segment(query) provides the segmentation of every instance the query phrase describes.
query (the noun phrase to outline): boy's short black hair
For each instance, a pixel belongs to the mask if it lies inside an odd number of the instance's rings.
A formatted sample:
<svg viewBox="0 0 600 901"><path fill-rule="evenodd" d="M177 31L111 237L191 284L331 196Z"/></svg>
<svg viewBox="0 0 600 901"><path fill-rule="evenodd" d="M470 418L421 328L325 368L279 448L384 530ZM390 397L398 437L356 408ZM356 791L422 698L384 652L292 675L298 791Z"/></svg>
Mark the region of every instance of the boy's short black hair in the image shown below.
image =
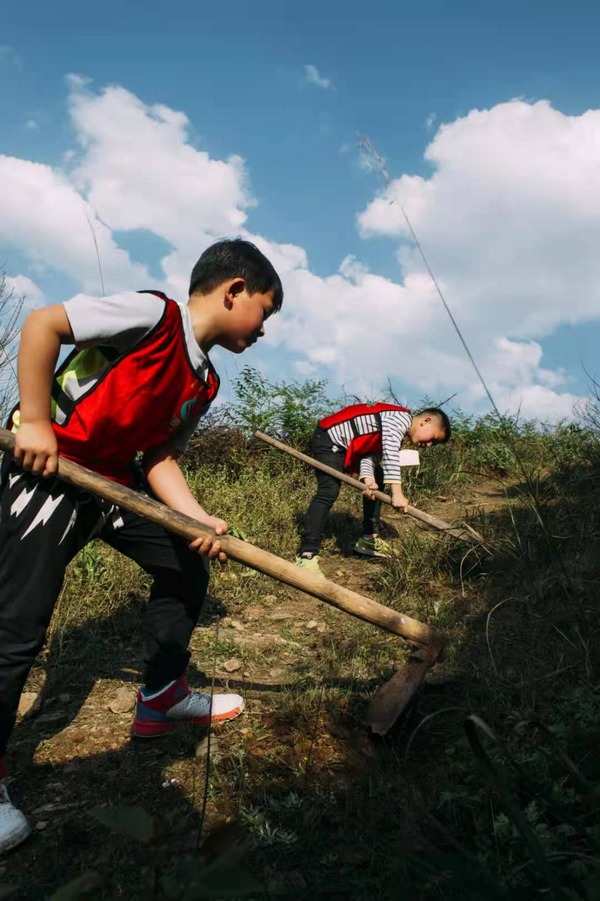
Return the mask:
<svg viewBox="0 0 600 901"><path fill-rule="evenodd" d="M198 293L207 294L229 279L240 277L245 280L248 293L273 293L273 312L277 312L281 307L283 300L283 290L281 281L272 264L253 243L239 238L219 241L207 248L196 263L192 271L189 289L189 294Z"/></svg>
<svg viewBox="0 0 600 901"><path fill-rule="evenodd" d="M418 416L427 415L436 416L440 421L445 434L441 443L445 443L449 441L451 436L451 424L448 416L442 409L435 407L428 407L419 412Z"/></svg>

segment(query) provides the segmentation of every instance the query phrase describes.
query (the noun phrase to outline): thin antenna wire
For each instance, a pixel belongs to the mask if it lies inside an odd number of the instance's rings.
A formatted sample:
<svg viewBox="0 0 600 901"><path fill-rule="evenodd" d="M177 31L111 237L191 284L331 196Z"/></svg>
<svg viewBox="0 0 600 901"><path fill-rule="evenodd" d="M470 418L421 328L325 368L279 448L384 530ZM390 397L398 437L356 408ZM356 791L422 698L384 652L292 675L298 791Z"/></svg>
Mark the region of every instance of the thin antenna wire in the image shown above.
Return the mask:
<svg viewBox="0 0 600 901"><path fill-rule="evenodd" d="M396 196L392 196L390 202L398 205L406 222L415 245L419 252L439 296L466 353L481 383L501 426L505 425L505 418L501 414L473 357L456 321L427 259L426 255L414 230L404 206ZM536 494L533 482L525 466L515 442L506 429L504 439L509 446L526 483L537 517L549 545L553 544ZM370 168L378 171L388 188L392 186L392 180L388 172L384 161L367 135L359 135L359 149ZM568 582L571 581L561 556L559 552L559 557L561 568Z"/></svg>
<svg viewBox="0 0 600 901"><path fill-rule="evenodd" d="M96 254L99 272L102 291L102 296L105 297L106 296L101 263L98 245L96 237L95 231L85 209L83 210L85 217L91 232Z"/></svg>
<svg viewBox="0 0 600 901"><path fill-rule="evenodd" d="M458 392L454 392L454 393L444 400L439 402L434 403L434 406L441 407L442 407L448 403L455 398L458 394Z"/></svg>
<svg viewBox="0 0 600 901"><path fill-rule="evenodd" d="M470 361L499 420L504 421L483 376L480 371L455 319L430 265L425 253L402 203L395 195L390 201L399 207L408 227L414 243L420 254L424 264L462 345ZM393 184L384 162L367 135L359 135L359 148L372 168L376 168L389 189Z"/></svg>

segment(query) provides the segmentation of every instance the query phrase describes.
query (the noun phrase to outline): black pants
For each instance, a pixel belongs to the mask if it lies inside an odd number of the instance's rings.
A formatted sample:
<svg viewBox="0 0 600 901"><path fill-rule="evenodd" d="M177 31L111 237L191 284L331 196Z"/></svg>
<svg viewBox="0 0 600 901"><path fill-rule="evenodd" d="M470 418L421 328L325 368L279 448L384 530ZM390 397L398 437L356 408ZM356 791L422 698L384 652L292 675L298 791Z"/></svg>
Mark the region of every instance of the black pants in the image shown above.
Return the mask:
<svg viewBox="0 0 600 901"><path fill-rule="evenodd" d="M153 691L183 674L189 660L188 643L200 612L208 584L208 563L188 548L184 540L132 513L122 511L86 492L53 478L44 479L25 472L5 457L0 498L0 759L4 753L14 725L19 699L29 671L42 646L55 603L61 589L67 564L92 538L100 538L135 561L154 578L145 616L145 684Z"/></svg>
<svg viewBox="0 0 600 901"><path fill-rule="evenodd" d="M326 519L340 492L341 482L323 471L315 470L317 481L317 490L309 506L304 523L300 553L313 553L318 554L320 550L322 534ZM315 459L343 473L344 467L345 451L334 451L332 442L326 430L318 426L312 438L311 453ZM375 501L363 495L363 534L368 535L378 531L381 506L381 501ZM377 467L375 473L380 491L384 488L382 467Z"/></svg>

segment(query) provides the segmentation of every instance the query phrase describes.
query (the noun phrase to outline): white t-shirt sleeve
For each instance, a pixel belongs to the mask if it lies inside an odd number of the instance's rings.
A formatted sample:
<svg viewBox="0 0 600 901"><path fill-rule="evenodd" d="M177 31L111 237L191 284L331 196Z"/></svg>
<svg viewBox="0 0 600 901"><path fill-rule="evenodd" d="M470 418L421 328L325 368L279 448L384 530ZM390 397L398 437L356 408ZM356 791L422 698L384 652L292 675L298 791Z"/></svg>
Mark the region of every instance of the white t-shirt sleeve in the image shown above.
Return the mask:
<svg viewBox="0 0 600 901"><path fill-rule="evenodd" d="M76 345L95 344L125 348L133 347L141 340L157 325L165 310L165 302L153 294L128 291L101 298L95 298L84 295L78 295L63 304L74 338Z"/></svg>

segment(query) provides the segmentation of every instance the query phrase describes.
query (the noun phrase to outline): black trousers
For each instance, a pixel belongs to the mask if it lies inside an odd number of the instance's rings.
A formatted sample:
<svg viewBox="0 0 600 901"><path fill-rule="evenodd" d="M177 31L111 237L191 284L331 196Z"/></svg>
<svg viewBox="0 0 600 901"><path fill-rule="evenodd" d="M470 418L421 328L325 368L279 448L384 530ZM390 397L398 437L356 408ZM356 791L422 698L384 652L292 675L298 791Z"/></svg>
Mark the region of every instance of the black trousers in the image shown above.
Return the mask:
<svg viewBox="0 0 600 901"><path fill-rule="evenodd" d="M19 699L29 671L43 644L54 606L61 589L67 564L92 538L99 538L137 562L154 579L145 615L145 684L153 691L183 674L189 660L188 644L199 615L208 585L208 562L189 550L185 541L134 514L122 511L88 493L54 478L44 479L22 471L6 456L3 464L0 503L0 759L4 754L8 740L14 726Z"/></svg>
<svg viewBox="0 0 600 901"><path fill-rule="evenodd" d="M319 470L315 470L317 481L317 490L308 508L303 529L300 553L313 553L318 554L320 550L322 534L327 517L340 492L341 482L333 476ZM311 453L315 459L343 473L344 467L345 451L334 451L332 442L326 430L318 426L312 438ZM363 534L368 535L378 532L381 506L381 501L371 499L363 495L363 520L362 524ZM382 467L377 467L375 473L380 491L384 488Z"/></svg>

